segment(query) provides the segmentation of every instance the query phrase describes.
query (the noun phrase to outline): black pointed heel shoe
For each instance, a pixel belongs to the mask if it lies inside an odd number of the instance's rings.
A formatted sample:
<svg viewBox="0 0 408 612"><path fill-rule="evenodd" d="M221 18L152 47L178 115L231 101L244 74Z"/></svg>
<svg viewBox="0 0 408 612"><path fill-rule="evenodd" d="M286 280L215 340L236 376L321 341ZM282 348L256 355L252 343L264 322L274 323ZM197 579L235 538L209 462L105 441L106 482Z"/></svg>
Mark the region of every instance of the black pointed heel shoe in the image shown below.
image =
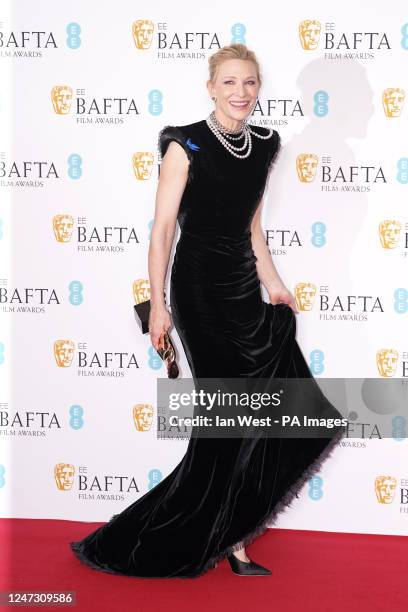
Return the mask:
<svg viewBox="0 0 408 612"><path fill-rule="evenodd" d="M242 561L233 554L226 556L230 564L232 571L236 574L246 576L253 576L268 575L272 574L271 570L270 570L251 560L247 562Z"/></svg>

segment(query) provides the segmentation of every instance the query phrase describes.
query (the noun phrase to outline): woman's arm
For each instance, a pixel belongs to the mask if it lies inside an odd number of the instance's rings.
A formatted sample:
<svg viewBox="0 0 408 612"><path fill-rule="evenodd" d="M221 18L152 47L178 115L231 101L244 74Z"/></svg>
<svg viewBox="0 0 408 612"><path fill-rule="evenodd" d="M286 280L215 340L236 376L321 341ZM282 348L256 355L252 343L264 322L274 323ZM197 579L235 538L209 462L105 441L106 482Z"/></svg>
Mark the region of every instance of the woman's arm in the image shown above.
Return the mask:
<svg viewBox="0 0 408 612"><path fill-rule="evenodd" d="M164 286L171 249L174 238L178 211L182 195L187 181L189 161L186 153L177 141L171 141L161 163L159 180L156 193L154 221L151 232L151 237L148 254L148 266L150 286L150 297L151 305L149 321L149 331L153 346L157 349L159 345L159 340L162 333L168 330L171 324L169 313L166 308L164 297Z"/></svg>
<svg viewBox="0 0 408 612"><path fill-rule="evenodd" d="M256 265L258 276L268 293L271 304L284 303L291 307L294 312L298 313L294 296L291 293L285 286L277 271L273 262L271 254L268 248L261 224L261 215L263 200L262 198L253 217L251 224L251 240L253 250L257 259Z"/></svg>

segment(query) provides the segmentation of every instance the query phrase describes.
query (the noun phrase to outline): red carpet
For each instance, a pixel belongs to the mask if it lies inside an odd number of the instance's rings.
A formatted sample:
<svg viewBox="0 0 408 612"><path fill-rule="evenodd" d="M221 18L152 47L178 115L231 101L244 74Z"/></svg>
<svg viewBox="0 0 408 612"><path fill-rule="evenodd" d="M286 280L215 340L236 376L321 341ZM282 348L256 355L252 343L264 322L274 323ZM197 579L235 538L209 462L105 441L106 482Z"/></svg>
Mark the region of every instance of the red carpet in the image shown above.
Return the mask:
<svg viewBox="0 0 408 612"><path fill-rule="evenodd" d="M400 536L382 536L270 529L247 549L249 555L272 570L272 575L264 577L241 577L232 573L226 560L222 561L217 568L196 579L147 579L122 577L99 572L83 565L74 556L67 545L70 540L79 539L100 524L68 521L29 519L0 519L0 539L2 546L0 565L0 590L15 590L76 591L77 605L72 607L49 606L34 609L68 609L97 612L158 611L184 612L217 610L259 612L272 610L282 612L371 612L380 611L399 612L407 609L406 580L407 558L407 538ZM33 609L23 605L17 609Z"/></svg>

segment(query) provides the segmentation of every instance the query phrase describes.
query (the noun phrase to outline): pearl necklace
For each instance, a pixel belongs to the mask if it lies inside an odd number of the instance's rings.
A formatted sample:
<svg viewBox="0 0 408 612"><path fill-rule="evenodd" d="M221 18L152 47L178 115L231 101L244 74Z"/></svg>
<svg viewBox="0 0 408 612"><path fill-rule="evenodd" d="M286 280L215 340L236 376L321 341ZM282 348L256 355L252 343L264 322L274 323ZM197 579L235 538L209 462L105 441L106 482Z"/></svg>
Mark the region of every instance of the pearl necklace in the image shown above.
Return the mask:
<svg viewBox="0 0 408 612"><path fill-rule="evenodd" d="M239 159L244 159L250 155L252 148L252 135L253 135L261 139L270 139L274 131L273 129L269 129L269 133L265 135L261 135L251 129L252 126L249 125L246 120L242 120L242 127L235 130L229 130L222 125L217 119L213 110L206 120L207 125L227 151ZM240 138L244 137L244 144L240 147L235 146L230 142L227 139L234 141L242 139ZM239 153L244 150L247 148L246 152L242 154Z"/></svg>

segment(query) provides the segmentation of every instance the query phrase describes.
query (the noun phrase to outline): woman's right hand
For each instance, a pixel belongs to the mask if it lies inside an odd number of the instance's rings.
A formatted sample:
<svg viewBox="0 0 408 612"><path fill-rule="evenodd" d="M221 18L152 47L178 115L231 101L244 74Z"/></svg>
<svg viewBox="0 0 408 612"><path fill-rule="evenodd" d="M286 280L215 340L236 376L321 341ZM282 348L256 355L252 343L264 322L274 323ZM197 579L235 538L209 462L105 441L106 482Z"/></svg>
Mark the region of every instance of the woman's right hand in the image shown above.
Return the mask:
<svg viewBox="0 0 408 612"><path fill-rule="evenodd" d="M152 344L155 349L159 350L160 340L164 333L170 328L171 324L171 319L169 311L167 309L165 304L160 304L158 305L152 305L150 309L149 322L149 332Z"/></svg>

